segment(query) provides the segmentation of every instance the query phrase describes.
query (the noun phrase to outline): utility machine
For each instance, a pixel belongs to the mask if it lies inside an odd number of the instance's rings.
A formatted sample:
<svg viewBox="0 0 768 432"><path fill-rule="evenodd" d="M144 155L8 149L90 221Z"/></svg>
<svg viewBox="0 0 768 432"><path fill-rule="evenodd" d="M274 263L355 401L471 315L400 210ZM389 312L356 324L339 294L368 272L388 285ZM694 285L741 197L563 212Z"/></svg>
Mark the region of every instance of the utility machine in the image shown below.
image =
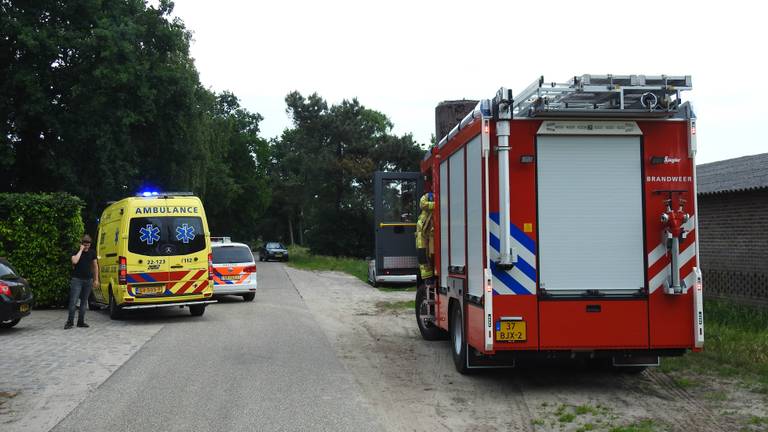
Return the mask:
<svg viewBox="0 0 768 432"><path fill-rule="evenodd" d="M374 286L380 283L417 283L418 261L416 248L414 244L416 220L418 216L418 202L422 192L423 183L419 172L388 172L376 171L374 175L374 214L375 256L369 259L368 282Z"/></svg>

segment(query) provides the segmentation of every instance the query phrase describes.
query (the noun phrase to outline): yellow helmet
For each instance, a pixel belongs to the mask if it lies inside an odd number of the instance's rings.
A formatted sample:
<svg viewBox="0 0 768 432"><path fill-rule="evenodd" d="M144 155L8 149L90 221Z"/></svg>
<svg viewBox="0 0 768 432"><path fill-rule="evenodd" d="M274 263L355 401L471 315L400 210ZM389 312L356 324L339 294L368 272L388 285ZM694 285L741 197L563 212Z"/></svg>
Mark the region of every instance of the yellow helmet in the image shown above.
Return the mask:
<svg viewBox="0 0 768 432"><path fill-rule="evenodd" d="M433 193L431 192L427 192L420 198L419 205L422 210L432 210L434 206L434 200Z"/></svg>

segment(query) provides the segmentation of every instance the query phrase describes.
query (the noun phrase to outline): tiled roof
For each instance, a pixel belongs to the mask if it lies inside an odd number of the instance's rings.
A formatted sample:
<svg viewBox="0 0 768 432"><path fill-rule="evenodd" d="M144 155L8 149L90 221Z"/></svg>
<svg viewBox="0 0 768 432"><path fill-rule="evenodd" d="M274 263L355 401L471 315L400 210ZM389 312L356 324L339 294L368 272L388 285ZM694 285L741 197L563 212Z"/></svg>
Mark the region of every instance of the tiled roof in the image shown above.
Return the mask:
<svg viewBox="0 0 768 432"><path fill-rule="evenodd" d="M697 166L697 180L698 194L708 194L741 191L757 189L768 188L768 153L758 154L759 155L747 156L704 164Z"/></svg>

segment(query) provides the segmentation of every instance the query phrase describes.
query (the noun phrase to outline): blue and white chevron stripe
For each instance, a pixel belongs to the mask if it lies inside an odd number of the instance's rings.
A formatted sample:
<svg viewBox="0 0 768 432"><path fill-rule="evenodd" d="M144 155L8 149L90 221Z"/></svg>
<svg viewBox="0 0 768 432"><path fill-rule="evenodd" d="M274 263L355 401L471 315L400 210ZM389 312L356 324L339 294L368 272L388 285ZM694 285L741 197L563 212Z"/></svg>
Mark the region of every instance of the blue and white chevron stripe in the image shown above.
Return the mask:
<svg viewBox="0 0 768 432"><path fill-rule="evenodd" d="M500 241L499 236L499 212L491 212L489 216L490 247L488 251L489 263L493 276L493 282L494 294L532 295L536 293L536 282L537 278L536 263L536 245L534 241L514 224L510 224L511 246L517 250L517 264L510 270L503 270L496 267L495 263L499 258Z"/></svg>

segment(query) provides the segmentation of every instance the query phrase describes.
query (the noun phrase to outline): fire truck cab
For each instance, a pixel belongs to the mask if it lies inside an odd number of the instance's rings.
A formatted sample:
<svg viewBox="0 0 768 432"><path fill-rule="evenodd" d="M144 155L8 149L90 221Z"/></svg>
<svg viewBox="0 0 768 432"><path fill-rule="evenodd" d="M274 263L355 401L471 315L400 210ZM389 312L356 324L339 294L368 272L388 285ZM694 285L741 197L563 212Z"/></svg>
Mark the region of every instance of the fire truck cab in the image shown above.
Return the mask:
<svg viewBox="0 0 768 432"><path fill-rule="evenodd" d="M502 87L493 99L483 100L425 155L420 168L435 193L434 230L435 285L421 285L417 292L417 323L425 340L449 335L456 369L463 374L475 368L510 366L525 358L607 358L615 366L638 368L659 364L660 357L679 355L703 348L702 282L698 262L695 165L696 127L692 106L681 99L681 91L691 90L691 76L581 75L565 83L549 83L540 78L517 95Z"/></svg>

